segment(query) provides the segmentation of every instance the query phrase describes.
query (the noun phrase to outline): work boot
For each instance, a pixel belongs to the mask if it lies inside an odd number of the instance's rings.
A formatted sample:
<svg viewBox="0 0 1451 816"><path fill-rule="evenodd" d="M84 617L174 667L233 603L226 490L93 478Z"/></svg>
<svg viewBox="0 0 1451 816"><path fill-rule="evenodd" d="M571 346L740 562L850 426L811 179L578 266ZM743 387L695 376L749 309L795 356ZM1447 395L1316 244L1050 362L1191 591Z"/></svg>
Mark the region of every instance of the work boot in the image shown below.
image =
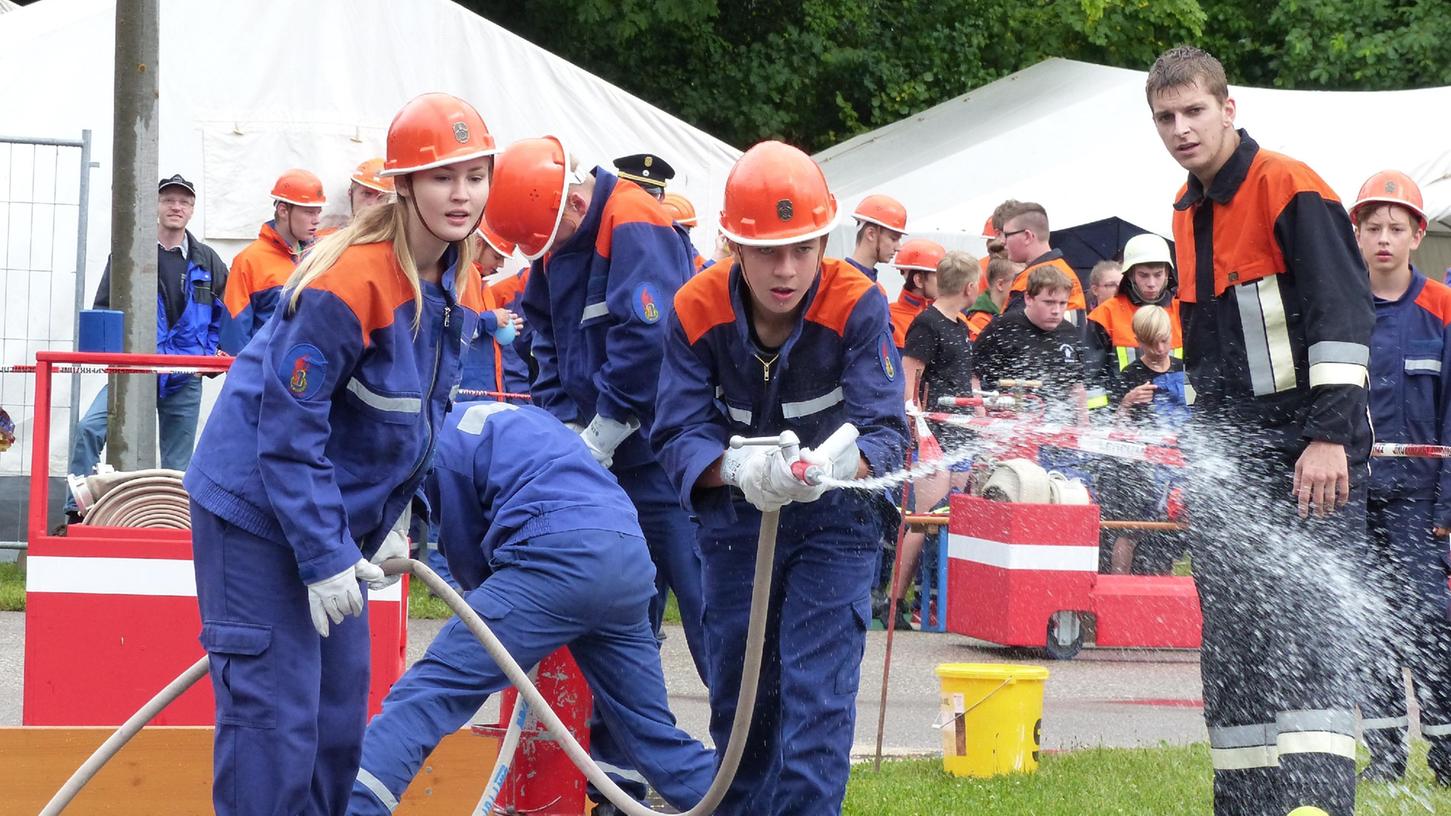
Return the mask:
<svg viewBox="0 0 1451 816"><path fill-rule="evenodd" d="M908 604L905 599L899 599L896 608L896 616L895 629L898 631L913 631L911 612Z"/></svg>

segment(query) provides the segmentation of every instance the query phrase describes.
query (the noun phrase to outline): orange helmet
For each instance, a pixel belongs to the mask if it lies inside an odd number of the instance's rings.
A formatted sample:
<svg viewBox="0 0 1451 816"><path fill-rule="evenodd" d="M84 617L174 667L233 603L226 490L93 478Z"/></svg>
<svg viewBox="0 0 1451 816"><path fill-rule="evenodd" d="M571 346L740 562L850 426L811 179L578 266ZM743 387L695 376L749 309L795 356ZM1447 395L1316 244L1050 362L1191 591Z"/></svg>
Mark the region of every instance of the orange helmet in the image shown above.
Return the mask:
<svg viewBox="0 0 1451 816"><path fill-rule="evenodd" d="M989 215L982 228L981 238L990 239L995 238L998 232L993 222L993 218Z"/></svg>
<svg viewBox="0 0 1451 816"><path fill-rule="evenodd" d="M936 242L927 239L915 238L902 243L891 264L902 271L910 270L935 271L938 264L946 254L946 249Z"/></svg>
<svg viewBox="0 0 1451 816"><path fill-rule="evenodd" d="M396 192L393 178L381 176L384 169L384 159L380 157L368 159L359 164L350 177L352 182L379 192L390 194Z"/></svg>
<svg viewBox="0 0 1451 816"><path fill-rule="evenodd" d="M883 194L873 194L864 198L853 213L853 217L860 223L870 223L900 233L907 232L907 211L903 204L891 197Z"/></svg>
<svg viewBox="0 0 1451 816"><path fill-rule="evenodd" d="M733 167L726 182L724 206L720 216L720 229L727 239L747 246L776 246L790 244L826 235L837 222L837 203L819 166L801 150L777 141L766 141L756 145L741 156Z"/></svg>
<svg viewBox="0 0 1451 816"><path fill-rule="evenodd" d="M407 102L392 121L387 134L385 168L380 175L386 177L396 176L493 155L498 152L494 140L476 109L466 101L445 93L426 93Z"/></svg>
<svg viewBox="0 0 1451 816"><path fill-rule="evenodd" d="M271 192L272 199L294 205L310 207L320 207L327 204L322 181L315 174L303 169L291 169L284 172L277 180Z"/></svg>
<svg viewBox="0 0 1451 816"><path fill-rule="evenodd" d="M502 239L515 242L526 258L532 261L543 255L553 242L560 224L569 187L585 180L585 176L570 167L571 157L558 136L518 140L497 156L484 216L488 224Z"/></svg>
<svg viewBox="0 0 1451 816"><path fill-rule="evenodd" d="M662 205L672 216L673 220L685 227L696 227L699 222L694 208L690 201L682 195L672 192L666 192L662 201Z"/></svg>
<svg viewBox="0 0 1451 816"><path fill-rule="evenodd" d="M476 231L490 247L505 257L509 257L515 252L516 244L504 238L494 231L486 221L482 221Z"/></svg>
<svg viewBox="0 0 1451 816"><path fill-rule="evenodd" d="M1350 217L1353 224L1358 224L1358 211L1365 205L1381 203L1399 205L1412 211L1419 220L1420 228L1425 229L1428 222L1424 210L1423 198L1418 186L1408 175L1395 170L1383 170L1370 177L1361 187L1356 200L1350 210Z"/></svg>

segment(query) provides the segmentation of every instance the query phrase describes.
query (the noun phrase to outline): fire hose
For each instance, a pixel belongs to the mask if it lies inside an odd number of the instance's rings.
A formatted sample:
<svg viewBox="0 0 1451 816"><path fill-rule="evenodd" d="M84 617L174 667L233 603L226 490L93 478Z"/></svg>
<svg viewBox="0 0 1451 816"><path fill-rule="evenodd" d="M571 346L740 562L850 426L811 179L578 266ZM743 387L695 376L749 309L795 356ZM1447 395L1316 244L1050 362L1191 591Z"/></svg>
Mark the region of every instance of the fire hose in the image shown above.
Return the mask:
<svg viewBox="0 0 1451 816"><path fill-rule="evenodd" d="M525 706L538 718L588 780L618 808L631 816L656 816L659 812L641 804L612 781L589 756L512 656L465 599L422 562L395 557L380 564L386 575L411 573L442 599L473 634L519 692L519 707ZM702 799L682 816L705 816L715 810L733 782L742 757L754 713L760 677L780 510L763 511L759 534L742 677L730 737L718 763L715 777ZM105 764L156 715L208 672L210 657L202 657L135 713L83 763L41 811L41 816L55 816L61 813ZM799 460L799 439L787 430L776 437L749 439L733 436L730 447L755 446L780 446L796 477L810 484L819 484L826 475L821 467ZM846 425L833 434L818 449L828 460L857 438L856 428Z"/></svg>
<svg viewBox="0 0 1451 816"><path fill-rule="evenodd" d="M76 501L77 509L88 525L113 527L189 529L191 525L189 497L182 485L183 472L165 469L119 472L103 464L96 475L82 477L73 475L68 478L70 489Z"/></svg>

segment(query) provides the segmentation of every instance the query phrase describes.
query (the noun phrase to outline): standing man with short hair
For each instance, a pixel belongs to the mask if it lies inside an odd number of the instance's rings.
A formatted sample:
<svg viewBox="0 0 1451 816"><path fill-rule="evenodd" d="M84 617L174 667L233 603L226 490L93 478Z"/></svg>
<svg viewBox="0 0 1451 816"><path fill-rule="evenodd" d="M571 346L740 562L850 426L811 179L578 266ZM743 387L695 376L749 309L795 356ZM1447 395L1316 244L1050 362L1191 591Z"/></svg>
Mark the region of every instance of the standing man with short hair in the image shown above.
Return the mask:
<svg viewBox="0 0 1451 816"><path fill-rule="evenodd" d="M157 354L216 355L223 307L218 294L225 288L228 268L214 250L197 239L186 229L195 212L195 189L192 183L178 174L158 182ZM183 373L166 373L158 376L157 412L162 468L185 470L190 462L195 440L201 392L199 375ZM103 387L78 425L68 471L73 475L90 476L99 460L107 439L108 387ZM110 286L111 263L109 257L92 308L111 309ZM67 498L68 522L75 523L73 498Z"/></svg>
<svg viewBox="0 0 1451 816"><path fill-rule="evenodd" d="M261 226L258 237L234 258L232 273L224 298L228 316L224 322L221 338L222 350L235 356L271 316L276 307L282 288L300 261L304 251L315 239L326 198L321 180L308 170L292 169L282 174L273 186L274 217Z"/></svg>
<svg viewBox="0 0 1451 816"><path fill-rule="evenodd" d="M1356 633L1364 621L1339 596L1363 592L1367 467L1372 434L1367 418L1367 366L1375 317L1365 270L1347 215L1331 188L1303 162L1261 148L1235 121L1236 108L1220 61L1198 48L1185 46L1163 52L1147 74L1146 96L1160 140L1189 176L1174 202L1173 229L1178 263L1186 372L1197 397L1183 442L1197 468L1189 495L1194 570L1204 615L1202 666L1217 815L1284 814L1303 805L1320 808L1335 816L1354 813L1356 774L1353 661L1363 648Z"/></svg>
<svg viewBox="0 0 1451 816"><path fill-rule="evenodd" d="M1008 312L1021 308L1030 273L1041 267L1052 266L1062 272L1071 285L1067 310L1062 318L1082 331L1087 304L1081 282L1075 270L1068 264L1061 251L1051 248L1048 216L1043 206L1033 202L1019 202L1003 212L1004 220L1003 238L1008 257L1014 262L1027 265L1013 282L1010 292Z"/></svg>
<svg viewBox="0 0 1451 816"><path fill-rule="evenodd" d="M876 264L891 262L897 253L907 230L907 211L903 204L890 196L882 194L872 194L863 199L852 215L858 226L853 251L845 260L852 266L875 282L878 276Z"/></svg>

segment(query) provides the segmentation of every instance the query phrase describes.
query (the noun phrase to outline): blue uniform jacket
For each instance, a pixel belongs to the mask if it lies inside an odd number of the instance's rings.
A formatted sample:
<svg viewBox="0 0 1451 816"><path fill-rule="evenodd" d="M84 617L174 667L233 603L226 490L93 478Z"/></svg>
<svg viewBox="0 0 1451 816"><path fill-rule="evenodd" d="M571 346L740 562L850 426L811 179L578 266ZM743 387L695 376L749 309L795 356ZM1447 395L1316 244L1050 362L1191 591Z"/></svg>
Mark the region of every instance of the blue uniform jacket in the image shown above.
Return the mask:
<svg viewBox="0 0 1451 816"><path fill-rule="evenodd" d="M423 311L416 334L414 294L387 243L350 246L336 263L303 290L295 312L283 305L234 362L184 480L193 500L229 523L292 548L304 583L337 575L358 559L360 551L373 552L421 485L452 390L457 385L462 348L475 331L481 303L476 275L456 276L451 263L440 287L425 283Z"/></svg>
<svg viewBox="0 0 1451 816"><path fill-rule="evenodd" d="M428 496L451 572L466 591L479 585L497 568L515 561L519 553L511 546L533 537L588 529L611 531L642 537L635 509L613 477L596 463L579 436L538 407L491 402L458 407L448 415L440 432L434 471L427 484Z"/></svg>
<svg viewBox="0 0 1451 816"><path fill-rule="evenodd" d="M162 354L212 356L217 352L224 307L220 297L214 293L212 271L194 261L188 260L185 281L185 305L175 324L168 324L163 297L158 293L157 314L157 353ZM188 373L164 373L159 375L159 397L165 397L174 393L196 375Z"/></svg>
<svg viewBox="0 0 1451 816"><path fill-rule="evenodd" d="M751 344L745 286L735 263L722 263L700 272L677 294L669 324L652 442L684 505L707 527L726 527L737 519L739 492L728 488L693 489L699 478L723 453L731 435L768 436L790 428L806 447L818 444L847 421L860 430L858 445L876 476L902 468L907 434L898 355L893 340L886 299L876 284L842 261L827 259L802 302L801 316L766 377Z"/></svg>
<svg viewBox="0 0 1451 816"><path fill-rule="evenodd" d="M847 257L845 261L872 281L876 282L878 278L878 273L875 265L871 266L864 265L858 262L853 258Z"/></svg>
<svg viewBox="0 0 1451 816"><path fill-rule="evenodd" d="M609 172L596 167L592 202L577 232L533 265L523 300L525 320L535 334L532 349L539 371L531 390L535 402L563 422L587 423L597 414L622 423L637 417L642 428L623 442L614 454L614 466L628 468L653 461L647 438L653 421L665 319L676 291L691 275L692 267L669 216L654 198L632 182L621 182Z"/></svg>
<svg viewBox="0 0 1451 816"><path fill-rule="evenodd" d="M1451 288L1414 270L1409 288L1397 301L1375 300L1376 320L1371 342L1369 405L1376 438L1380 442L1442 444L1451 443L1451 346ZM1412 496L1437 499L1435 519L1444 526L1451 522L1451 470L1438 459L1385 458L1372 460L1370 489L1375 497Z"/></svg>

